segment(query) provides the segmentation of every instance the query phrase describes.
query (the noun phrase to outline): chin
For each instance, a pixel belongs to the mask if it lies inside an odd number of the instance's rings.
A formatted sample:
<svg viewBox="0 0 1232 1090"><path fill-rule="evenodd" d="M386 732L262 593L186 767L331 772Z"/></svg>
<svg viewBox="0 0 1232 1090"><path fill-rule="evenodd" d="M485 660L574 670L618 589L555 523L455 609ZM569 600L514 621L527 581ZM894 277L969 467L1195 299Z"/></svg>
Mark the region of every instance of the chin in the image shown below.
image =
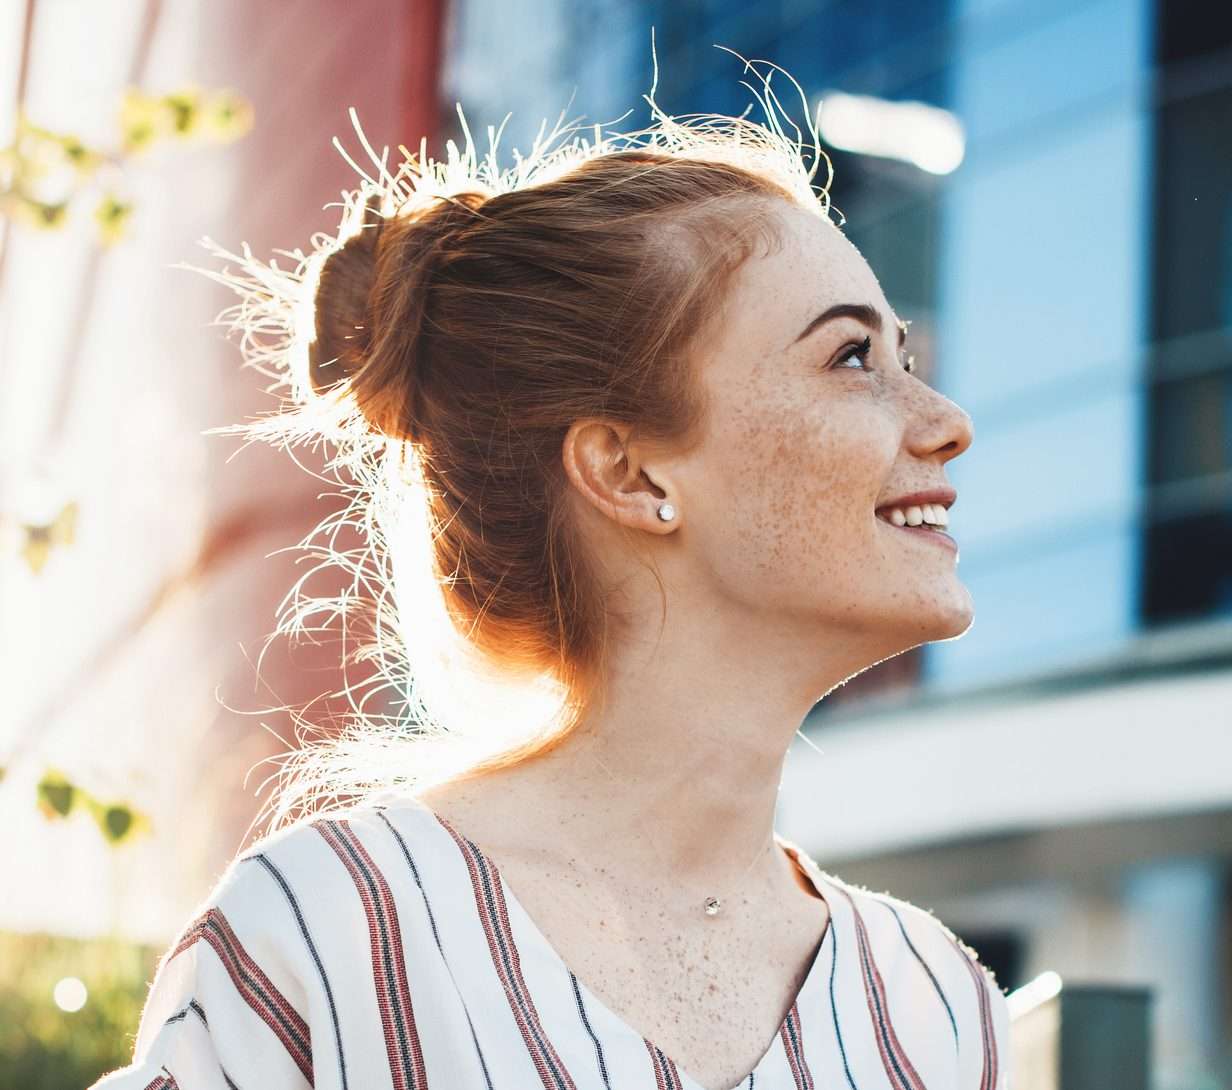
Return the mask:
<svg viewBox="0 0 1232 1090"><path fill-rule="evenodd" d="M931 598L921 604L910 629L900 629L904 645L913 647L929 643L946 641L959 638L969 630L974 619L974 607L970 596L965 587L959 586L951 593L938 598Z"/></svg>
<svg viewBox="0 0 1232 1090"><path fill-rule="evenodd" d="M974 609L969 596L964 594L963 601L954 603L954 608L947 610L938 610L931 626L939 634L929 637L928 643L955 639L965 634L971 628L974 618Z"/></svg>

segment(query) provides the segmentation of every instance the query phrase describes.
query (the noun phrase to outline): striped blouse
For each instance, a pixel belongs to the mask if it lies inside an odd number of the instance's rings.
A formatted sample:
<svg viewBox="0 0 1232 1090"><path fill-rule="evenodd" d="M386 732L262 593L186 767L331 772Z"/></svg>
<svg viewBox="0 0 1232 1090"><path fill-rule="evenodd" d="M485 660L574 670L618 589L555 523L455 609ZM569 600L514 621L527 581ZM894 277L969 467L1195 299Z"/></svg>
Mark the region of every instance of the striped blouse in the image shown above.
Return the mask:
<svg viewBox="0 0 1232 1090"><path fill-rule="evenodd" d="M560 958L481 849L417 799L371 805L278 832L237 858L159 965L140 1023L132 1064L95 1083L106 1090L290 1090L312 1085L324 1090L706 1090L688 1072L604 1005ZM830 908L829 925L796 999L757 1065L738 1085L744 1090L1007 1090L1008 1010L1004 995L977 956L930 913L902 901L842 882L782 837L778 838Z"/></svg>

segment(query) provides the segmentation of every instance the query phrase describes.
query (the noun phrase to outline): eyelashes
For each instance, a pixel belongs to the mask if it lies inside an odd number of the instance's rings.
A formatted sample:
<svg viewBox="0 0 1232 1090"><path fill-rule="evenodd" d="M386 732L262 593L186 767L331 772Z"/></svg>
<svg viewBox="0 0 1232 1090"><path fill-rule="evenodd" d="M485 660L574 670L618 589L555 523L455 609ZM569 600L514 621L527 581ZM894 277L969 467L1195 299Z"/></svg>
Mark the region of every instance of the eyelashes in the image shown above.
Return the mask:
<svg viewBox="0 0 1232 1090"><path fill-rule="evenodd" d="M859 345L852 346L839 357L835 364L841 364L852 359L859 359L861 363L861 369L867 370L867 360L872 348L871 337L867 335Z"/></svg>
<svg viewBox="0 0 1232 1090"><path fill-rule="evenodd" d="M836 361L836 366L852 359L860 359L862 370L868 370L868 358L872 350L871 336L866 336L860 344L849 347ZM904 370L910 374L915 372L914 356L902 349L900 353L900 362Z"/></svg>

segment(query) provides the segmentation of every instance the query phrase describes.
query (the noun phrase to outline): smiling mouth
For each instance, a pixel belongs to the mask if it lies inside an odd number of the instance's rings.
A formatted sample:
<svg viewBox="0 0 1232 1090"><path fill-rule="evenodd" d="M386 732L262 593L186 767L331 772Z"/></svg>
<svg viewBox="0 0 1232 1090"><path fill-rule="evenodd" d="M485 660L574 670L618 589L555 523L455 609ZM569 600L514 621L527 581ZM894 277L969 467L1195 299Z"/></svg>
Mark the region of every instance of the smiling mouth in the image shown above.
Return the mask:
<svg viewBox="0 0 1232 1090"><path fill-rule="evenodd" d="M925 524L914 526L905 524L900 526L878 514L877 520L887 525L890 529L921 538L928 538L952 551L957 552L957 543L953 537L943 529Z"/></svg>

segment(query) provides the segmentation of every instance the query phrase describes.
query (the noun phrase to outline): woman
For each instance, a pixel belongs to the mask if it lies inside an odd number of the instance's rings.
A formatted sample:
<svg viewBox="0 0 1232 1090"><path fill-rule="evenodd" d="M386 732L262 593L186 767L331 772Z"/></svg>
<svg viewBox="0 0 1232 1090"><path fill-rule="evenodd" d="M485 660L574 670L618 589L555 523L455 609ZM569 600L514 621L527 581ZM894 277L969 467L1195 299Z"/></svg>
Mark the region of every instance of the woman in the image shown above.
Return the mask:
<svg viewBox="0 0 1232 1090"><path fill-rule="evenodd" d="M261 360L283 366L298 403L281 434L300 434L310 411L362 479L373 542L399 558L397 605L407 620L412 539L457 643L507 689L555 693L553 727L440 774L451 732L383 733L370 721L311 757L282 811L326 788L350 802L289 824L238 858L159 966L130 1066L101 1081L106 1088L571 1088L1006 1090L1007 1004L991 973L929 912L842 882L772 830L786 748L812 704L856 673L919 644L960 636L973 618L947 525L946 464L972 443L969 417L912 374L900 321L863 258L830 219L794 144L778 125L728 118L682 124L656 111L657 125L643 133L543 149L503 174L468 148L441 165L421 155L349 198L343 229L290 279L263 267L244 283L240 325L287 333ZM426 657L411 654L426 722L460 686L432 685ZM403 635L428 649L431 609L423 597ZM313 304L307 338L294 323L296 290ZM375 747L383 764L374 772L356 756Z"/></svg>

